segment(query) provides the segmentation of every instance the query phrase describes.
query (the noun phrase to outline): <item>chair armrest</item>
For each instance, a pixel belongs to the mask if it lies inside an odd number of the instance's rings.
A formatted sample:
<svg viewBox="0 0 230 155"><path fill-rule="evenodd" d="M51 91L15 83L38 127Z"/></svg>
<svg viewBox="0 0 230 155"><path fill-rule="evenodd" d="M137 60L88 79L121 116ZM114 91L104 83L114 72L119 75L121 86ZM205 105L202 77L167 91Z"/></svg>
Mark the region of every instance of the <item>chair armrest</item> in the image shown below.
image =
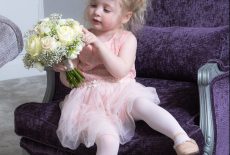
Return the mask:
<svg viewBox="0 0 230 155"><path fill-rule="evenodd" d="M213 100L212 101L213 96L212 91L212 85L214 80L215 82L215 79L220 79L223 77L229 76L229 72L226 68L221 68L221 64L220 62L208 61L210 62L206 64L201 67L198 71L198 86L199 90L200 106L200 127L204 136L205 140L204 155L212 155L214 151L215 143L215 126L214 121L215 112Z"/></svg>
<svg viewBox="0 0 230 155"><path fill-rule="evenodd" d="M0 67L7 63L7 62L12 60L22 51L23 47L23 41L22 34L18 26L8 19L0 15Z"/></svg>
<svg viewBox="0 0 230 155"><path fill-rule="evenodd" d="M45 95L43 99L43 103L45 103L55 101L60 101L64 99L67 94L71 91L71 89L62 84L61 80L60 79L60 73L56 72L51 68L47 68L45 69L47 73L46 72L47 78L47 85Z"/></svg>
<svg viewBox="0 0 230 155"><path fill-rule="evenodd" d="M55 78L55 71L54 73L53 69L49 68L44 69L46 70L47 83L46 90L45 94L43 98L43 103L46 103L52 101L54 96L56 79Z"/></svg>
<svg viewBox="0 0 230 155"><path fill-rule="evenodd" d="M209 63L216 63L218 66L219 70L225 72L229 71L230 68L228 63L230 62L228 61L229 62L225 62L219 59L212 59L207 62ZM229 56L228 57L229 59Z"/></svg>

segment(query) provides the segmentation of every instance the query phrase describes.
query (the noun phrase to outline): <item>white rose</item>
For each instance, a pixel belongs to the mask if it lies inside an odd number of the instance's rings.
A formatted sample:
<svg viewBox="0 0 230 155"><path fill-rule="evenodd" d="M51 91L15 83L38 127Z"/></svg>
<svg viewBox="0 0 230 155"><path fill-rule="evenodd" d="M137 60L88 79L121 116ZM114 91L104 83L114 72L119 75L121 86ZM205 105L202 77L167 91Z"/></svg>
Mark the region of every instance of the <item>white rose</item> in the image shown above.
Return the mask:
<svg viewBox="0 0 230 155"><path fill-rule="evenodd" d="M74 21L72 25L73 30L78 34L81 34L82 32L82 26L78 23L80 22Z"/></svg>
<svg viewBox="0 0 230 155"><path fill-rule="evenodd" d="M25 48L28 53L33 57L34 57L40 54L42 50L41 41L40 37L36 36L37 35L33 35L29 37L26 42Z"/></svg>
<svg viewBox="0 0 230 155"><path fill-rule="evenodd" d="M51 30L48 23L47 22L43 22L38 26L38 30L40 34L44 35L45 34L49 34L50 31L51 33Z"/></svg>
<svg viewBox="0 0 230 155"><path fill-rule="evenodd" d="M47 50L51 50L52 51L56 49L57 47L57 43L55 38L48 36L47 36L41 39L41 45L43 49Z"/></svg>
<svg viewBox="0 0 230 155"><path fill-rule="evenodd" d="M73 29L69 26L60 26L62 27L58 27L57 30L58 37L60 41L63 45L71 44L74 40L76 38L76 34Z"/></svg>

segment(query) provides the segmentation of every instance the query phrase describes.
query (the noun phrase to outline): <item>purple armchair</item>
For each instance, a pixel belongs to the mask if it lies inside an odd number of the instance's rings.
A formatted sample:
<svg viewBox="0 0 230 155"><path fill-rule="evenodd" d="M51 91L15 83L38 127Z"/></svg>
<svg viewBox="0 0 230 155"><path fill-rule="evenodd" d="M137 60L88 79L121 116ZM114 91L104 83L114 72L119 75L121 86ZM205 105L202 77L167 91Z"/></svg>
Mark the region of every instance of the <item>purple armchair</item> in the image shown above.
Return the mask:
<svg viewBox="0 0 230 155"><path fill-rule="evenodd" d="M200 149L200 154L209 155L229 155L229 48L229 4L228 0L217 1L213 0L208 1L204 0L155 0L149 7L147 17L147 23L145 27L136 34L138 41L138 47L136 63L137 75L137 81L147 86L151 86L155 87L159 95L161 102L161 106L168 110L179 122L191 137L197 141ZM72 150L62 147L56 135L56 130L60 115L59 103L70 90L61 84L59 80L59 74L47 69L47 88L43 103L26 103L16 108L15 113L15 132L22 137L20 145L32 155L95 155L96 149L96 145L87 149L84 145L80 145L76 150ZM120 147L119 155L175 155L173 148L173 141L165 136L153 130L143 122L140 121L136 123L136 133L132 140L128 143Z"/></svg>

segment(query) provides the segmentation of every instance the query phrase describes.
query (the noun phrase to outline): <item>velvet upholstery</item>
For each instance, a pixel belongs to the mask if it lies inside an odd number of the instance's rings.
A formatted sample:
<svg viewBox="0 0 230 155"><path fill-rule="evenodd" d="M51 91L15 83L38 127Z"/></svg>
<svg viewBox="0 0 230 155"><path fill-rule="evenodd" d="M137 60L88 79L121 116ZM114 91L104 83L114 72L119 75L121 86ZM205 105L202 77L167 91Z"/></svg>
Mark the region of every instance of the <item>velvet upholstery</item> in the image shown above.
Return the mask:
<svg viewBox="0 0 230 155"><path fill-rule="evenodd" d="M213 106L215 110L213 111L214 113L215 118L214 121L216 127L215 136L215 142L217 145L215 146L214 153L217 155L223 155L227 153L228 152L229 154L229 147L226 147L227 144L229 144L229 133L230 129L229 125L229 117L230 119L229 110L229 73L218 77L219 78L214 79L211 85L212 95L213 93L212 101L214 104Z"/></svg>
<svg viewBox="0 0 230 155"><path fill-rule="evenodd" d="M138 40L138 50L136 62L136 68L138 73L138 77L154 77L166 79L171 79L185 81L197 81L197 70L209 60L212 59L216 59L223 60L224 64L230 62L226 60L229 44L229 26L224 26L212 28L176 27L169 27L163 28L146 26L139 32L137 36Z"/></svg>
<svg viewBox="0 0 230 155"><path fill-rule="evenodd" d="M216 27L220 26L229 25L229 0L173 0L175 1L169 0L150 0L150 3L147 16L147 25L157 27L169 27L173 26L190 27Z"/></svg>
<svg viewBox="0 0 230 155"><path fill-rule="evenodd" d="M137 81L147 86L151 86L155 87L159 95L161 102L161 106L168 110L179 122L189 135L197 141L200 149L200 155L204 152L203 148L205 144L204 137L199 126L199 104L204 104L199 102L199 94L197 82L198 68L208 62L213 62L217 63L220 70L227 72L229 71L229 0L173 0L149 0L153 2L148 5L147 21L146 26L137 33L138 46L136 62L137 76ZM55 133L60 115L60 111L58 104L70 90L61 84L59 78L59 74L55 72L55 90L52 98L49 103L26 103L15 109L15 132L22 137L20 145L32 155L95 155L96 146L87 149L82 145L76 150L71 150L63 148L60 144ZM229 94L229 73L219 76L211 82L211 101L214 120L215 142L213 155L229 155L229 149L227 144L229 141L225 134L229 124L229 102L228 98ZM172 140L148 127L144 122L138 121L135 136L130 142L120 147L119 155L175 155Z"/></svg>
<svg viewBox="0 0 230 155"><path fill-rule="evenodd" d="M198 89L196 84L188 82L178 82L167 80L163 80L148 78L137 78L138 82L142 83L147 86L155 86L158 92L161 102L161 106L162 106L175 116L175 117L180 123L184 129L188 132L190 136L197 140L201 150L201 153L204 144L203 137L197 121L198 115L197 109L199 109L199 102L197 90ZM32 139L44 144L49 145L59 150L65 150L59 142L55 133L60 115L60 110L58 105L59 101L44 104L40 103L27 103L20 106L16 109L15 114L18 117L15 117L15 123L20 125L19 127L17 124L15 130L18 135L22 135L27 138ZM141 150L145 150L146 155L151 155L152 153L151 148L154 148L155 153L164 154L175 154L175 153L172 147L173 143L170 139L164 136L162 137L160 133L154 131L143 122L139 121L137 125L136 133L132 141L121 147L120 154L124 155L129 154L141 154ZM82 144L81 147L74 151L77 154L88 155L95 154L95 145L93 148L94 151L88 151ZM166 149L162 151L161 146L164 145ZM73 151L67 149L67 151L73 152Z"/></svg>

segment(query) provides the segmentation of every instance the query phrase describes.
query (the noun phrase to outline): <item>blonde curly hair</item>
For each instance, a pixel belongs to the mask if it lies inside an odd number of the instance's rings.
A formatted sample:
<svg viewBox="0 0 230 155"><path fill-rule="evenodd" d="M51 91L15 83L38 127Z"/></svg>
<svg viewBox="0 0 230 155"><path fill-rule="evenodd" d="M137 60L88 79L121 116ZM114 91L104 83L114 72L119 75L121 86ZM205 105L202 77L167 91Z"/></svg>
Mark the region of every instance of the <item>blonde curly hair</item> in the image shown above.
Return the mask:
<svg viewBox="0 0 230 155"><path fill-rule="evenodd" d="M132 13L132 15L129 21L124 25L125 29L126 29L135 33L136 31L142 27L145 23L145 16L148 4L148 0L121 0L121 6L124 10L133 12Z"/></svg>
<svg viewBox="0 0 230 155"><path fill-rule="evenodd" d="M127 23L123 25L125 29L130 31L134 33L142 27L145 23L145 13L147 9L147 6L149 6L149 0L119 0L120 2L121 7L123 10L124 11L131 11L132 13L132 15L130 19ZM85 21L85 25L89 25L90 24L86 22L88 21L87 19L86 10L85 8L84 17ZM87 4L88 3L92 0L87 0Z"/></svg>

